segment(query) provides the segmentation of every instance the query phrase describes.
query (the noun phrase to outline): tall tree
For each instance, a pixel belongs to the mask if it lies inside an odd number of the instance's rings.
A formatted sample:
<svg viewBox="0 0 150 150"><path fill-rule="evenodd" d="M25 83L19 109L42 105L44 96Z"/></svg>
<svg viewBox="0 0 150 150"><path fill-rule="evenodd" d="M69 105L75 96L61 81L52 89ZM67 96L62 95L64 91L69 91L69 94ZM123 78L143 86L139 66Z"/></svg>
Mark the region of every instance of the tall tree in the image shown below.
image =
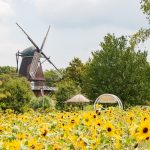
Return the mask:
<svg viewBox="0 0 150 150"><path fill-rule="evenodd" d="M57 85L58 90L56 91L55 96L57 101L56 106L58 109L63 109L64 107L64 101L68 100L69 99L73 96L81 92L79 91L81 90L80 87L77 87L73 80L67 79L63 79L65 80L60 81Z"/></svg>
<svg viewBox="0 0 150 150"><path fill-rule="evenodd" d="M150 67L148 62L147 61L147 53L145 52L139 52L141 51L136 52L130 47L126 46L128 45L126 37L122 36L122 37L117 38L113 35L108 34L108 35L104 37L104 42L101 42L100 47L101 45L101 49L92 53L93 58L88 62L88 64L87 68L83 77L84 88L85 92L89 97L89 98L94 100L100 95L104 93L111 93L116 95L120 97L124 102L131 103L141 103L145 101L150 99L150 82L148 73L150 72Z"/></svg>
<svg viewBox="0 0 150 150"><path fill-rule="evenodd" d="M81 60L78 58L74 58L69 64L69 65L66 69L65 77L70 79L73 80L77 87L78 86L82 87L82 75L85 69L85 67Z"/></svg>
<svg viewBox="0 0 150 150"><path fill-rule="evenodd" d="M44 71L44 75L46 82L47 85L51 87L57 86L56 85L61 79L58 75L55 70L51 69L52 70L46 70ZM63 75L64 70L65 69L60 69L60 73L61 71Z"/></svg>

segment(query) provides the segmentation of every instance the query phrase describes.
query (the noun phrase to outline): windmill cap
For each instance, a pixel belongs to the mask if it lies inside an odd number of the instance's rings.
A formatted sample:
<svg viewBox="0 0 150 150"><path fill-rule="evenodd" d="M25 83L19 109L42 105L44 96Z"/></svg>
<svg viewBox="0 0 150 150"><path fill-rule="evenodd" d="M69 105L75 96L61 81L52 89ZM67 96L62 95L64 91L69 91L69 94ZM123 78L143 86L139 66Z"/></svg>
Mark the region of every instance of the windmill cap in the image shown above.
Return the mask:
<svg viewBox="0 0 150 150"><path fill-rule="evenodd" d="M30 46L32 47L29 47L25 49L21 52L20 53L22 57L29 56L33 56L36 49L34 46Z"/></svg>

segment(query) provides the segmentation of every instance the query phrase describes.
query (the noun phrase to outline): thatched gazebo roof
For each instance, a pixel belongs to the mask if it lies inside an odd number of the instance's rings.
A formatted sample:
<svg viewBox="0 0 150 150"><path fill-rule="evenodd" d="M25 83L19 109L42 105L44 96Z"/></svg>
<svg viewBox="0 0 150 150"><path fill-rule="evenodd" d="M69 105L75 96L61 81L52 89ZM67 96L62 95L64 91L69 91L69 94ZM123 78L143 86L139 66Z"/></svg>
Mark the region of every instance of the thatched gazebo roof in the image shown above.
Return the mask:
<svg viewBox="0 0 150 150"><path fill-rule="evenodd" d="M64 102L65 103L89 103L91 101L82 95L80 94L77 95L76 95L70 99Z"/></svg>

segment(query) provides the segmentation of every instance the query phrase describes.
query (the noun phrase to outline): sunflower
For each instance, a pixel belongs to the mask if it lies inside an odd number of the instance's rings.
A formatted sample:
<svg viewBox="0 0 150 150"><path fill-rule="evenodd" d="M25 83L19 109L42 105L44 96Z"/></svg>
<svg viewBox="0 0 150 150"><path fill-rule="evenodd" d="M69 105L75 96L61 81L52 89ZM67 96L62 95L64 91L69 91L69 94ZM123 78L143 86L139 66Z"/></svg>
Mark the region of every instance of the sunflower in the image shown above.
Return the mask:
<svg viewBox="0 0 150 150"><path fill-rule="evenodd" d="M134 115L132 113L128 113L130 114L127 114L127 117L126 122L131 125L134 121Z"/></svg>
<svg viewBox="0 0 150 150"><path fill-rule="evenodd" d="M71 128L74 126L77 126L75 125L79 124L80 121L79 118L75 117L73 119L72 117L69 121L68 127Z"/></svg>
<svg viewBox="0 0 150 150"><path fill-rule="evenodd" d="M32 138L33 139L29 139L28 144L28 148L33 149L39 150L40 146L39 142L38 144L36 140Z"/></svg>
<svg viewBox="0 0 150 150"><path fill-rule="evenodd" d="M117 149L118 149L122 146L121 145L120 139L115 139L114 147Z"/></svg>
<svg viewBox="0 0 150 150"><path fill-rule="evenodd" d="M100 128L102 125L103 124L105 123L100 119L98 117L94 122L90 123L93 124L95 126L97 127L95 128Z"/></svg>
<svg viewBox="0 0 150 150"><path fill-rule="evenodd" d="M137 134L137 139L142 140L149 140L150 134L150 123L148 121L145 121L141 122L141 123L139 127L139 131L138 129L139 132Z"/></svg>
<svg viewBox="0 0 150 150"><path fill-rule="evenodd" d="M19 133L16 135L17 139L22 140L26 138L26 135L23 133Z"/></svg>
<svg viewBox="0 0 150 150"><path fill-rule="evenodd" d="M46 128L43 128L41 131L41 135L45 137L47 135L48 131Z"/></svg>
<svg viewBox="0 0 150 150"><path fill-rule="evenodd" d="M4 129L1 125L0 127L0 131L1 133Z"/></svg>
<svg viewBox="0 0 150 150"><path fill-rule="evenodd" d="M144 115L141 120L142 122L146 122L149 121L150 123L150 119L149 115Z"/></svg>
<svg viewBox="0 0 150 150"><path fill-rule="evenodd" d="M20 150L20 148L21 144L19 140L13 140L9 142L8 142L6 146L6 148L13 150Z"/></svg>
<svg viewBox="0 0 150 150"><path fill-rule="evenodd" d="M110 123L111 122L106 122L105 126L104 124L104 129L107 136L111 137L115 135L115 126Z"/></svg>

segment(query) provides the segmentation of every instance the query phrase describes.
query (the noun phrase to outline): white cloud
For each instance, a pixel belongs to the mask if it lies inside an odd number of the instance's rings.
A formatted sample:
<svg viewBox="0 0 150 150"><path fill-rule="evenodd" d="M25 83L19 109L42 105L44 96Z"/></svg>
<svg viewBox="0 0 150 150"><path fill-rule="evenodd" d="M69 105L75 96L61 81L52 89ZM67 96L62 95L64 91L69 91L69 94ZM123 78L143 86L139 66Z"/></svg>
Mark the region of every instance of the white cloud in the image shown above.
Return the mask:
<svg viewBox="0 0 150 150"><path fill-rule="evenodd" d="M8 40L10 32L10 27L11 29L10 23L11 17L12 17L14 13L12 7L12 0L0 0L0 41L3 42Z"/></svg>
<svg viewBox="0 0 150 150"><path fill-rule="evenodd" d="M10 1L8 1L0 0L0 17L3 17L11 15L13 12L12 7L11 9Z"/></svg>
<svg viewBox="0 0 150 150"><path fill-rule="evenodd" d="M135 28L135 27L139 28L139 22L141 23L141 27L146 22L146 18L145 20L141 11L140 13L140 0L131 0L133 1L127 0L121 0L123 1L117 0L112 1L108 0L34 0L35 7L36 7L38 12L41 16L45 22L51 22L56 26L61 27L59 28L67 27L65 28L72 27L79 27L81 28L98 26L104 24L102 25L107 25L111 24L113 26L123 27L130 28Z"/></svg>
<svg viewBox="0 0 150 150"><path fill-rule="evenodd" d="M12 60L14 53L12 56L13 50L12 52L13 47L14 49L15 43L11 42L14 40L10 38L11 34L11 29L12 31L11 22L10 20L12 19L14 13L12 7L12 0L0 0L0 42L1 40L0 49L0 65L14 65L13 62L13 58ZM11 58L10 56L11 54Z"/></svg>

